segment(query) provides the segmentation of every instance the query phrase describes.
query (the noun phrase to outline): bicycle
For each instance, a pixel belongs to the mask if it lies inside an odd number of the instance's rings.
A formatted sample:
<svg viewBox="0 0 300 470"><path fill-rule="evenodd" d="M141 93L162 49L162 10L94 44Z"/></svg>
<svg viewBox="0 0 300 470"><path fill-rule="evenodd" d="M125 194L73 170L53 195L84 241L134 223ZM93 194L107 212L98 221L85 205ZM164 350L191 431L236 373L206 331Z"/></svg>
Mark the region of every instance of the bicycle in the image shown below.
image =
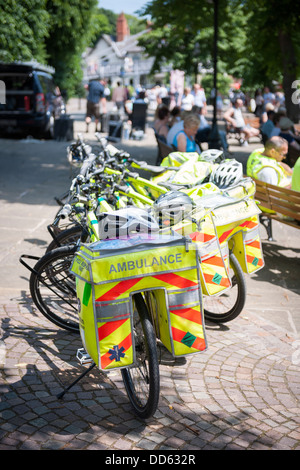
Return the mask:
<svg viewBox="0 0 300 470"><path fill-rule="evenodd" d="M131 234L129 238L102 240L94 244L81 246L74 257L70 271L76 276L77 294L79 301L79 318L84 360L93 362L99 369L107 371L120 369L127 394L136 414L143 419L152 416L157 407L159 399L159 364L156 344L158 338L175 357L205 351L207 346L201 307L201 287L199 283L198 257L197 251L190 248L192 243L179 236L161 237L157 232L149 237L144 229L149 227L149 222L144 222L141 234ZM120 272L117 264L126 253L129 268L125 272L123 264ZM154 297L159 312L152 310L147 298L151 293ZM174 269L173 265L175 256L181 264L180 269ZM142 262L157 257L162 264ZM133 209L134 215L128 221L135 221L136 209ZM120 217L115 214L115 222Z"/></svg>
<svg viewBox="0 0 300 470"><path fill-rule="evenodd" d="M75 214L75 226L60 232L49 245L47 252L57 247L72 244L77 244L79 239L84 242L98 240L97 225L97 217L95 211L95 201L97 201L99 212L106 212L126 206L129 197L136 206L138 200L144 208L146 203L149 207L154 203L152 199L133 190L130 183L137 181L136 176L124 169L118 162L119 170L109 168L102 162L102 167L95 170L94 163L97 157L89 155L88 164L82 165L81 172L89 176L85 177L81 174L72 181L70 193L74 198L75 203L68 204L61 210L54 224L62 217L68 217L73 209L79 207L79 212ZM232 321L242 310L246 297L246 284L244 276L235 255L231 253L229 257L230 262L228 266L229 275L233 289L225 292L215 300L211 293L206 292L204 296L205 312L206 318L218 322ZM63 309L53 299L49 302L49 296L44 297L48 300L43 302L41 292L35 292L41 285L46 286L40 281L32 280L31 284L32 296L41 312L51 320L51 313L54 308L62 313ZM54 275L55 269L48 267L52 262L51 257L42 262L38 263L30 277L41 279L46 278L48 286L53 281L52 289L64 281L58 282ZM200 191L201 197L215 191L207 184L185 191L197 198ZM159 190L163 195L168 190L153 183L152 189ZM68 329L77 330L77 326L72 324L67 320L63 324ZM61 251L59 255L63 264L63 256L68 257L68 252ZM131 162L128 154L124 156L121 151L116 153ZM129 183L125 189L117 183L121 181ZM53 311L53 322L57 321L57 311ZM149 180L137 179L143 184L148 184ZM110 154L106 154L105 162L110 161ZM86 185L85 181L94 181ZM230 238L228 236L225 242L229 242ZM119 198L120 194L127 199ZM227 312L224 305L228 306ZM215 311L217 305L219 310ZM231 236L236 235L232 232ZM70 308L65 310L69 312Z"/></svg>

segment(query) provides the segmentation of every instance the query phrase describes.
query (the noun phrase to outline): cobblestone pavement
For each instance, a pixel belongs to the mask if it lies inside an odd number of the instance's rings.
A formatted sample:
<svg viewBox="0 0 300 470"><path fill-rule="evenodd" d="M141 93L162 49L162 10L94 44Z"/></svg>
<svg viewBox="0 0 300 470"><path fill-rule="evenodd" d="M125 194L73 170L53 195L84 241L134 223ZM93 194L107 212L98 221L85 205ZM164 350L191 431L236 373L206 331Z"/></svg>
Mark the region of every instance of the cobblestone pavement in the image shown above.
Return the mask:
<svg viewBox="0 0 300 470"><path fill-rule="evenodd" d="M23 272L16 281L9 277L14 268L13 264L6 272L8 286L3 275L0 294L0 450L101 450L194 451L203 449L222 450L285 450L300 449L300 376L299 241L297 230L279 224L275 226L276 243L264 243L266 267L253 277L247 276L248 295L246 307L238 318L226 324L218 325L207 322L206 327L208 350L203 353L175 360L164 350L160 350L160 373L161 389L158 409L151 419L143 421L134 416L119 372L103 373L94 369L59 400L56 395L86 369L76 361L76 350L81 347L80 338L56 327L45 319L34 307L28 293L28 284ZM43 248L42 238L46 228L22 232L20 227L11 243L10 256L15 258L35 240L40 246L34 244L31 253ZM44 205L32 208L30 199L27 204L33 214L49 217ZM142 158L148 157L145 142L137 142ZM5 247L9 242L9 236L4 243L2 261L9 258L5 253ZM14 214L16 204L9 214Z"/></svg>
<svg viewBox="0 0 300 470"><path fill-rule="evenodd" d="M38 450L42 449L129 450L150 450L249 449L300 449L300 406L299 341L282 329L271 324L255 314L246 311L236 320L221 327L208 322L206 326L209 349L204 353L175 360L165 352L161 351L160 377L161 387L159 407L153 418L143 421L135 417L129 404L119 372L102 373L97 370L86 376L60 400L55 396L85 369L75 359L77 348L82 347L79 338L55 327L33 309L30 300L25 297L16 302L2 302L0 312L2 323L1 357L3 365L1 372L0 439L0 449Z"/></svg>

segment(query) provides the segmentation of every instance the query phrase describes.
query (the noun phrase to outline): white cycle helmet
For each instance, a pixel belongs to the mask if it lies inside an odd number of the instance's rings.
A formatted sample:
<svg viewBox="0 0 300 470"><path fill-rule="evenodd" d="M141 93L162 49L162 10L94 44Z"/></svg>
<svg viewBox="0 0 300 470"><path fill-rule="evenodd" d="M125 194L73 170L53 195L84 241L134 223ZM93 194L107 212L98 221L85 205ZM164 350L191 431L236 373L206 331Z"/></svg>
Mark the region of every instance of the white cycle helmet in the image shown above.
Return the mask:
<svg viewBox="0 0 300 470"><path fill-rule="evenodd" d="M155 216L157 219L160 227L164 227L174 225L181 221L191 212L195 205L192 199L186 194L182 192L174 190L161 195L153 204L152 208Z"/></svg>
<svg viewBox="0 0 300 470"><path fill-rule="evenodd" d="M99 239L126 238L131 234L138 233L143 233L150 234L159 230L158 224L151 214L142 209L133 207L117 210L110 213L110 212L101 213L98 218L98 223Z"/></svg>
<svg viewBox="0 0 300 470"><path fill-rule="evenodd" d="M211 176L211 182L212 182L221 189L223 188L227 188L238 183L242 179L243 175L243 167L241 163L234 159L227 159L218 165L218 166L213 172Z"/></svg>
<svg viewBox="0 0 300 470"><path fill-rule="evenodd" d="M218 149L208 149L200 153L199 160L204 160L208 162L214 162L218 159L222 160L224 157L223 151Z"/></svg>

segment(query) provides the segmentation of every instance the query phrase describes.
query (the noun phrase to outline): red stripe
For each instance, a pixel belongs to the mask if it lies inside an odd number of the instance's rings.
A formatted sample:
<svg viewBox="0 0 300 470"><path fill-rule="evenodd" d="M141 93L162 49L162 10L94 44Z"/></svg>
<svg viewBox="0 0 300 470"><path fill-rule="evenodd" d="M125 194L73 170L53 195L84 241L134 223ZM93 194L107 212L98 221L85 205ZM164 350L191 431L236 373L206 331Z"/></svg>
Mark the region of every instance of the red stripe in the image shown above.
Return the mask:
<svg viewBox="0 0 300 470"><path fill-rule="evenodd" d="M172 285L178 287L182 287L182 288L191 286L195 286L199 284L198 283L182 277L176 274L172 273L168 273L159 275L152 276L155 278L164 282Z"/></svg>
<svg viewBox="0 0 300 470"><path fill-rule="evenodd" d="M257 226L258 224L257 222L253 222L253 221L248 220L246 221L239 226L244 227L252 228Z"/></svg>
<svg viewBox="0 0 300 470"><path fill-rule="evenodd" d="M248 243L246 243L247 246L251 246L251 247L260 249L261 247L260 242L259 240L255 240L255 241Z"/></svg>
<svg viewBox="0 0 300 470"><path fill-rule="evenodd" d="M219 242L222 243L230 234L234 229L235 228L231 229L223 233L219 238Z"/></svg>
<svg viewBox="0 0 300 470"><path fill-rule="evenodd" d="M199 311L194 310L190 308L184 308L176 310L172 310L172 306L170 309L170 310L172 314L177 315L177 316L201 325L202 324L201 319L201 315Z"/></svg>
<svg viewBox="0 0 300 470"><path fill-rule="evenodd" d="M176 328L172 327L172 332L173 340L183 344L182 341L187 332L185 332ZM192 348L199 350L204 350L206 347L205 340L201 338L197 337L192 345Z"/></svg>
<svg viewBox="0 0 300 470"><path fill-rule="evenodd" d="M104 368L105 368L113 362L114 360L115 359L111 360L110 361L109 356L112 354L108 352L101 356L101 367ZM132 345L131 333L118 345L120 349L123 346L126 352ZM113 347L114 345L110 346Z"/></svg>
<svg viewBox="0 0 300 470"><path fill-rule="evenodd" d="M203 273L203 275L205 279L206 283L212 284L215 285L220 285L224 287L228 287L230 286L230 282L228 278L222 277L220 284L217 284L214 282L212 280L214 276L209 274Z"/></svg>
<svg viewBox="0 0 300 470"><path fill-rule="evenodd" d="M200 241L205 242L209 241L214 238L216 238L216 236L215 235L211 235L203 232L194 232L189 235L192 240L195 241Z"/></svg>
<svg viewBox="0 0 300 470"><path fill-rule="evenodd" d="M252 263L255 258L254 256L247 255L246 258L248 263L252 264ZM261 260L260 258L257 264L257 266L262 266L263 264L262 258Z"/></svg>
<svg viewBox="0 0 300 470"><path fill-rule="evenodd" d="M128 319L122 320L107 322L102 325L98 328L98 335L99 341L103 340L104 339L111 334L117 329L123 325L127 320Z"/></svg>
<svg viewBox="0 0 300 470"><path fill-rule="evenodd" d="M121 294L125 292L141 280L143 278L135 278L126 280L120 282L107 292L96 300L97 301L113 300L120 296Z"/></svg>
<svg viewBox="0 0 300 470"><path fill-rule="evenodd" d="M192 347L200 351L206 349L206 344L205 339L197 337L197 338L193 344Z"/></svg>
<svg viewBox="0 0 300 470"><path fill-rule="evenodd" d="M208 264L210 265L214 265L222 267L224 267L224 264L222 258L217 256L213 256L215 257L208 258L202 261L202 263Z"/></svg>
<svg viewBox="0 0 300 470"><path fill-rule="evenodd" d="M258 224L255 222L248 220L246 220L246 221L239 225L239 227L245 227L252 228L257 226ZM219 242L222 243L230 234L235 228L232 229L227 231L222 234L219 238Z"/></svg>

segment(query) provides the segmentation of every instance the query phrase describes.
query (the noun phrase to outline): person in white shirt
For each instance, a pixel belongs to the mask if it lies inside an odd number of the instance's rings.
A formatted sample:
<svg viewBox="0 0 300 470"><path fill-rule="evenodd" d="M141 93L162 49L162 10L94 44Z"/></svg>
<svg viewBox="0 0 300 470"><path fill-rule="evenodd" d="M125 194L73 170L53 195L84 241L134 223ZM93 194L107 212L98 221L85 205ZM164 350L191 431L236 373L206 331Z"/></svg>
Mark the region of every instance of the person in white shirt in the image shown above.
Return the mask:
<svg viewBox="0 0 300 470"><path fill-rule="evenodd" d="M248 141L250 137L257 136L259 135L259 129L257 129L245 124L245 122L242 113L243 101L239 98L234 102L233 106L228 109L224 114L224 119L229 123L239 132L244 135L245 140L244 144L248 146Z"/></svg>
<svg viewBox="0 0 300 470"><path fill-rule="evenodd" d="M201 111L203 107L203 110L204 114L206 113L206 109L207 105L205 92L203 88L197 83L195 83L193 89L192 93L194 96L194 106L197 106L199 115Z"/></svg>
<svg viewBox="0 0 300 470"><path fill-rule="evenodd" d="M187 87L185 89L184 87L184 92L181 101L181 110L184 111L191 111L194 104L195 99L192 93L191 92L191 88Z"/></svg>

